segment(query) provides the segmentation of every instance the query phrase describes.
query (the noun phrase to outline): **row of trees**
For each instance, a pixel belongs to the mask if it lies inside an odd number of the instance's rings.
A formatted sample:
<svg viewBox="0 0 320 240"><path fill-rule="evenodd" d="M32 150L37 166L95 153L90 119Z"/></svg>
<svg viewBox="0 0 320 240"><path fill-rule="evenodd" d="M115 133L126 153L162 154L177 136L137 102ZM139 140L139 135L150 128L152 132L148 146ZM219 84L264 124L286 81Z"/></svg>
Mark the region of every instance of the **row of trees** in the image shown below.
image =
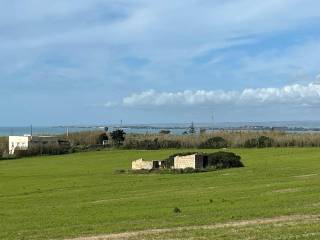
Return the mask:
<svg viewBox="0 0 320 240"><path fill-rule="evenodd" d="M188 145L185 144L183 139L178 140L174 140L162 138L146 139L141 139L137 138L133 139L127 139L123 144L123 148L130 149L142 149L153 150L169 148L190 148L213 149L220 149L229 147L232 145L227 140L219 136L215 136L204 140L198 140L198 142L195 142ZM243 147L250 148L257 148L272 147L274 140L266 136L260 136L258 137L249 139L244 143Z"/></svg>
<svg viewBox="0 0 320 240"><path fill-rule="evenodd" d="M198 134L174 135L167 131L162 131L157 134L126 134L122 129L118 129L111 132L96 131L71 133L67 136L59 136L62 138L67 138L70 142L71 148L67 151L64 149L62 153L97 150L101 149L103 144L106 147L120 147L126 149L149 149L151 150L173 148L177 149L182 148L196 148L207 149L211 148L220 149L229 147L236 148L253 148L276 147L320 147L320 134L316 133L289 133L272 131L259 132L261 131L228 131L210 132ZM38 154L58 154L62 152L49 145L47 148L41 148ZM0 159L3 152L8 152L8 137L2 137L0 143ZM32 149L30 154L34 155L39 149Z"/></svg>
<svg viewBox="0 0 320 240"><path fill-rule="evenodd" d="M161 131L157 134L135 134L133 133L127 134L122 130L120 129L109 133L95 132L77 133L69 136L72 146L79 146L100 145L102 142L102 136L107 135L108 139L108 146L121 147L128 149L151 149L174 148L224 148L228 147L243 148L283 147L320 147L320 134L316 133L291 133L272 131L223 131L207 132L200 134L195 134L179 135L171 134L167 131Z"/></svg>

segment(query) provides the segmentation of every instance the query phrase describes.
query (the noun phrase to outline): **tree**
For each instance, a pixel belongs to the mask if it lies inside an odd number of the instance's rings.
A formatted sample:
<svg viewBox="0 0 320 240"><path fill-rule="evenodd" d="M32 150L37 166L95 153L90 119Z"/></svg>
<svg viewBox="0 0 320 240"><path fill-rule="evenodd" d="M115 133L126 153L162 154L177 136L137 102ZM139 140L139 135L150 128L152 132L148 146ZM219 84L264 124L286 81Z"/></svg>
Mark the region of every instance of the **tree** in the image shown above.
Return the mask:
<svg viewBox="0 0 320 240"><path fill-rule="evenodd" d="M208 139L204 142L200 144L200 148L208 148L206 149L214 148L212 149L226 148L228 145L227 141L223 138L219 136L215 136L217 137L210 138Z"/></svg>
<svg viewBox="0 0 320 240"><path fill-rule="evenodd" d="M169 130L161 130L160 129L159 134L166 135L171 133L171 131Z"/></svg>
<svg viewBox="0 0 320 240"><path fill-rule="evenodd" d="M201 135L206 134L206 130L207 131L205 128L201 128L200 130L200 134L203 134Z"/></svg>
<svg viewBox="0 0 320 240"><path fill-rule="evenodd" d="M121 129L118 129L110 133L112 139L114 144L118 147L122 145L125 139L125 137L126 133Z"/></svg>
<svg viewBox="0 0 320 240"><path fill-rule="evenodd" d="M189 134L195 134L195 130L194 123L192 122L189 128Z"/></svg>

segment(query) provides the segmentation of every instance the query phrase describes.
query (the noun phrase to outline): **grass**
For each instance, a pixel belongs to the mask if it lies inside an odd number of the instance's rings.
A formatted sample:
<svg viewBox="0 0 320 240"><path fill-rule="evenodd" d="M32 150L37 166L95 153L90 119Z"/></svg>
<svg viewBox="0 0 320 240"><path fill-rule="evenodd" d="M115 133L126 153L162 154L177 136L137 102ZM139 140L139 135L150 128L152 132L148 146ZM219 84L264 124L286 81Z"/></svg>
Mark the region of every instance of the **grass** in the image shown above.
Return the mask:
<svg viewBox="0 0 320 240"><path fill-rule="evenodd" d="M241 156L246 167L198 174L151 174L145 175L115 174L114 169L129 169L132 160L142 157L149 159L163 159L177 151L172 150L144 151L114 150L45 157L38 157L4 161L0 161L0 239L59 239L155 228L172 228L182 226L210 225L218 223L292 215L301 215L320 214L320 148L270 148L268 149L234 149L233 151ZM236 239L320 239L320 221L300 222L295 221L275 224L252 225L235 228L228 227L215 229L175 231L153 235L146 235L144 239ZM139 236L129 239L143 239ZM175 212L174 208L179 208L180 212Z"/></svg>

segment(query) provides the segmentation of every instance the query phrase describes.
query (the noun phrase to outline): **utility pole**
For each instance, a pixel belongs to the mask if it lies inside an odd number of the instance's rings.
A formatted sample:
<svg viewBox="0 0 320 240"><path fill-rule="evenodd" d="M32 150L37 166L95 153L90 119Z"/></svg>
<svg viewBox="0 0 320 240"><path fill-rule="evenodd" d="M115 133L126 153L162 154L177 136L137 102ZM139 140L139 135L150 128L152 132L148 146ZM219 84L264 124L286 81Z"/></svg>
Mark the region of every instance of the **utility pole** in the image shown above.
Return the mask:
<svg viewBox="0 0 320 240"><path fill-rule="evenodd" d="M31 138L32 140L33 132L33 128L32 123L30 127L30 132Z"/></svg>
<svg viewBox="0 0 320 240"><path fill-rule="evenodd" d="M211 117L212 123L212 130L214 131L215 124L214 123L214 114L213 112Z"/></svg>

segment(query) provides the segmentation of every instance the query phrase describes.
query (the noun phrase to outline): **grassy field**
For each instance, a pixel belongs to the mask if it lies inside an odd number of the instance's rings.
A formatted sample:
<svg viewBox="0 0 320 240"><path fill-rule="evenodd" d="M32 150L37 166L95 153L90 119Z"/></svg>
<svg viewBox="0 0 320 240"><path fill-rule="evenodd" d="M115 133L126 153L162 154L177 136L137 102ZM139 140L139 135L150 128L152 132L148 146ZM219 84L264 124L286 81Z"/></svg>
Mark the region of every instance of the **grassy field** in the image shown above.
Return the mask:
<svg viewBox="0 0 320 240"><path fill-rule="evenodd" d="M104 239L320 239L320 148L278 148L276 149L234 149L233 151L242 156L245 168L231 169L213 172L194 174L153 174L147 175L115 174L114 169L129 169L132 160L142 157L149 159L162 159L177 151L172 150L150 151L106 151L82 153L58 156L28 158L8 161L0 161L0 239L63 239L114 233L133 232L132 233L108 236ZM174 213L175 206L181 209L181 213ZM138 234L132 231L147 230Z"/></svg>

